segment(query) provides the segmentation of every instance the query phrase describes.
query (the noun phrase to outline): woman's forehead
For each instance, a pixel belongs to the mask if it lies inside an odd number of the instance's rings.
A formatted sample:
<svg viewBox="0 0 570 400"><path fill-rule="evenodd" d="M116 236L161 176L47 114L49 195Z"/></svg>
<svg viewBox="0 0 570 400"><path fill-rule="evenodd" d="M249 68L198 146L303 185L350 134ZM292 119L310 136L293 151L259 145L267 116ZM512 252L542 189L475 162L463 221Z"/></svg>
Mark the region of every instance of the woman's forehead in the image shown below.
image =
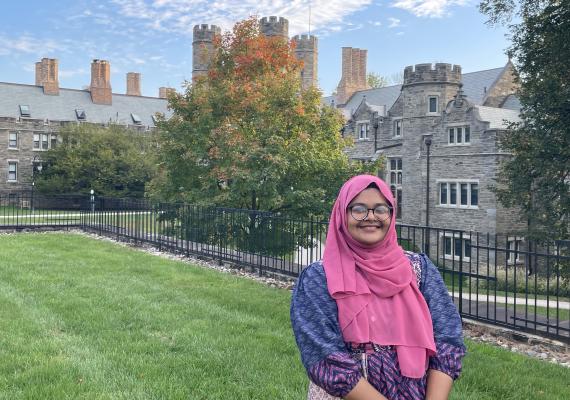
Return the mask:
<svg viewBox="0 0 570 400"><path fill-rule="evenodd" d="M367 188L363 190L354 197L350 202L350 204L356 203L371 204L373 205L378 204L388 204L388 201L384 195L380 191L378 188L374 187L375 188Z"/></svg>

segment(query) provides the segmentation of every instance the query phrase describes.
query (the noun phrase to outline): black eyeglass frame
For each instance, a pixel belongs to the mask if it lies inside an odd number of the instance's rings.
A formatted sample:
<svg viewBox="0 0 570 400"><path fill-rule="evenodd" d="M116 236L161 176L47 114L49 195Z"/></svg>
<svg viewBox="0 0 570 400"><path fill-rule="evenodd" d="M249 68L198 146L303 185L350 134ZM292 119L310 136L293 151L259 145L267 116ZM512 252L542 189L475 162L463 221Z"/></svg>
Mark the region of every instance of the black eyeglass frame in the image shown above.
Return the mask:
<svg viewBox="0 0 570 400"><path fill-rule="evenodd" d="M393 213L393 207L389 205L380 205L373 208L368 208L362 204L355 204L348 207L347 208L350 212L352 218L357 221L362 221L367 220L371 210L374 218L378 221L385 221L392 217ZM382 219L378 218L374 212L374 210L379 207L385 207L389 209L388 217ZM353 213L353 208L358 206L367 208L366 209L366 215L361 219L356 218Z"/></svg>

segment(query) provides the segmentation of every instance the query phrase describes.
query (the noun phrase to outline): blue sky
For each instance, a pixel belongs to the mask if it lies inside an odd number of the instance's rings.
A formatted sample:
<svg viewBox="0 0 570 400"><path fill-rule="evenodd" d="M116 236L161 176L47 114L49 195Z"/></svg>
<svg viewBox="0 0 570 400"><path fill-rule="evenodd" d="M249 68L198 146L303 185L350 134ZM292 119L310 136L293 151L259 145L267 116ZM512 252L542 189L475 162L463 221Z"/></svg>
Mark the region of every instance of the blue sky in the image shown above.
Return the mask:
<svg viewBox="0 0 570 400"><path fill-rule="evenodd" d="M319 37L319 84L325 95L336 89L341 73L341 46L368 49L367 70L389 77L400 74L406 65L430 62L447 62L461 65L464 73L503 66L507 60L504 51L509 44L503 28L489 28L477 9L478 0L240 0L223 1L189 0L41 0L13 1L3 1L0 19L0 81L29 84L34 84L34 63L43 57L58 58L60 87L81 89L90 83L90 61L95 58L109 60L111 64L111 82L114 93L125 93L126 72L140 72L142 76L142 95L157 96L160 85L180 88L183 81L191 78L192 60L192 29L195 24L216 24L227 30L237 21L254 14L260 17L274 15L290 19L290 36L309 32L309 3L311 33Z"/></svg>

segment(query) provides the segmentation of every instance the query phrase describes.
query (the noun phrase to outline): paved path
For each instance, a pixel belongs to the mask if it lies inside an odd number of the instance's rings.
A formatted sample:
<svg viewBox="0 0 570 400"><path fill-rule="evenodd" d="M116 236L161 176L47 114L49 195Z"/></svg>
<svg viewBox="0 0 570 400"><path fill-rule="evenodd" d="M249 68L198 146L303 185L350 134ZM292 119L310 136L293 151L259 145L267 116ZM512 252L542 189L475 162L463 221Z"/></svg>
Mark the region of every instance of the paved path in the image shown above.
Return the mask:
<svg viewBox="0 0 570 400"><path fill-rule="evenodd" d="M529 298L513 297L508 297L500 296L488 295L485 293L475 293L463 292L461 296L465 300L476 301L480 302L515 305L514 304L522 306L526 305L530 306L549 307L553 309L559 308L566 310L570 310L570 302L564 301L556 301L555 296L551 296L550 300L542 299L535 299L531 295ZM459 298L459 293L455 292L449 292L450 295L455 298Z"/></svg>

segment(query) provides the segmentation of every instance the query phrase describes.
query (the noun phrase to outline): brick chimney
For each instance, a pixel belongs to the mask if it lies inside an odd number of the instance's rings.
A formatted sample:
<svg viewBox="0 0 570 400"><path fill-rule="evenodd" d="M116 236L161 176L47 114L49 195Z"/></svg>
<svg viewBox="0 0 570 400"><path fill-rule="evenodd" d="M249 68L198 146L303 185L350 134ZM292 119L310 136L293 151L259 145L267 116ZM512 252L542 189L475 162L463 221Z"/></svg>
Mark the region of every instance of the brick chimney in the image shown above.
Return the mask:
<svg viewBox="0 0 570 400"><path fill-rule="evenodd" d="M166 87L159 87L159 98L167 99L169 95L176 92L174 88Z"/></svg>
<svg viewBox="0 0 570 400"><path fill-rule="evenodd" d="M141 73L130 72L128 73L127 74L127 90L126 94L132 96L141 96L141 78L140 80Z"/></svg>
<svg viewBox="0 0 570 400"><path fill-rule="evenodd" d="M337 104L341 105L346 103L350 97L354 92L367 89L366 70L367 54L367 50L348 47L342 47L342 76L337 89Z"/></svg>
<svg viewBox="0 0 570 400"><path fill-rule="evenodd" d="M112 103L112 95L110 79L110 66L109 61L94 59L91 65L91 79L90 90L93 103L111 105Z"/></svg>
<svg viewBox="0 0 570 400"><path fill-rule="evenodd" d="M59 95L58 67L58 60L56 59L42 58L41 62L36 62L35 67L35 78L36 86L42 86L44 94L49 95Z"/></svg>

